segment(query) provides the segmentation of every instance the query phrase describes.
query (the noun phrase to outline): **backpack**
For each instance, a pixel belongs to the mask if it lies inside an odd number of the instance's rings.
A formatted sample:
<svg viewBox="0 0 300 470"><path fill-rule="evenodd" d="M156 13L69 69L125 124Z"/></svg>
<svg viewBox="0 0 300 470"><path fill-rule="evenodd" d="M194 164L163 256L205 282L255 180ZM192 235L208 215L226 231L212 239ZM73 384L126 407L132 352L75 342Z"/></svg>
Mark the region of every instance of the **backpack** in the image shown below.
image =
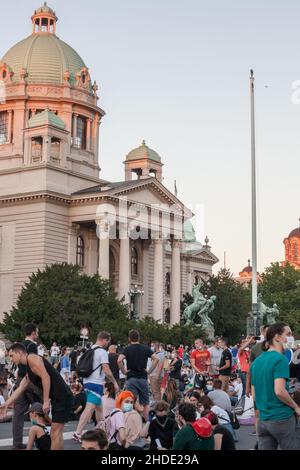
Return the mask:
<svg viewBox="0 0 300 470"><path fill-rule="evenodd" d="M111 422L111 418L116 414L122 412L120 409L114 409L111 414L105 417L105 420L103 424L102 428L105 432L109 440L109 450L120 450L124 448L118 444L117 440L118 430L111 436L111 426L112 428Z"/></svg>
<svg viewBox="0 0 300 470"><path fill-rule="evenodd" d="M234 408L234 413L239 416L243 414L244 412L246 397L245 395L241 397L241 398L237 403Z"/></svg>
<svg viewBox="0 0 300 470"><path fill-rule="evenodd" d="M82 355L78 361L77 366L77 372L80 377L87 378L94 372L99 368L102 368L102 364L99 364L94 370L93 367L94 352L98 349L104 349L99 347L95 347L88 350Z"/></svg>

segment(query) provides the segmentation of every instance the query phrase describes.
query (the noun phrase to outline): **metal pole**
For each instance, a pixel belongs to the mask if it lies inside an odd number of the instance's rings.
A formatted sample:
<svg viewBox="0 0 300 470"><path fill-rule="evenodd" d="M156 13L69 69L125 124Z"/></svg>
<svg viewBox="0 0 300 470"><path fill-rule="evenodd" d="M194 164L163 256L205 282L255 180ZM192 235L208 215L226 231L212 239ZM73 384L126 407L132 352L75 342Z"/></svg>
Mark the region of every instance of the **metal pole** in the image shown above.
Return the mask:
<svg viewBox="0 0 300 470"><path fill-rule="evenodd" d="M256 164L255 141L255 109L254 96L255 92L254 85L254 73L251 69L250 82L251 112L251 162L252 184L252 313L256 316L258 312L257 297L257 227L256 204Z"/></svg>

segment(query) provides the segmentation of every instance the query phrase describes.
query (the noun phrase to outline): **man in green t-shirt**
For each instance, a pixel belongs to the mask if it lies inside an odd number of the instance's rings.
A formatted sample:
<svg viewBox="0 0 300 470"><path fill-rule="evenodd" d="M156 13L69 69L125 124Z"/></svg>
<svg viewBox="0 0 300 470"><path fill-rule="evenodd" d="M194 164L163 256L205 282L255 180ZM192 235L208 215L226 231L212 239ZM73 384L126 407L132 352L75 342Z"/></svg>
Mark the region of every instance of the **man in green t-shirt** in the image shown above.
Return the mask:
<svg viewBox="0 0 300 470"><path fill-rule="evenodd" d="M289 372L289 365L287 360L283 353L289 342L288 338L292 335L290 327L284 323L278 323L269 327L266 334L266 343L267 351L258 356L251 366L251 373L252 393L259 411L259 421L257 426L259 450L276 450L279 445L282 450L300 450L300 436L299 429L296 428L297 422L297 416L300 417L300 409L288 393L288 385L290 377Z"/></svg>
<svg viewBox="0 0 300 470"><path fill-rule="evenodd" d="M208 437L201 437L197 434L192 425L196 420L196 410L195 406L189 403L182 403L179 407L178 411L178 415L177 422L180 429L176 434L172 450L214 450L215 444L214 438L212 434Z"/></svg>

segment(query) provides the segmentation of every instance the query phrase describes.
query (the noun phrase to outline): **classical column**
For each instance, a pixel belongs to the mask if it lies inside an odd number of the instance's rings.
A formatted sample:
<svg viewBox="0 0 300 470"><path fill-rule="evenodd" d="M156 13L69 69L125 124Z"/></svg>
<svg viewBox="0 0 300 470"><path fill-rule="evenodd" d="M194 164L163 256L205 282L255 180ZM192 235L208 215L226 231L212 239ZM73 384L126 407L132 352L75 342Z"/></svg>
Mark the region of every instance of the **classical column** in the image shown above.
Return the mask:
<svg viewBox="0 0 300 470"><path fill-rule="evenodd" d="M72 137L73 141L73 146L77 145L76 144L77 132L77 122L78 114L73 114L73 133Z"/></svg>
<svg viewBox="0 0 300 470"><path fill-rule="evenodd" d="M148 277L149 269L149 245L148 241L144 240L143 243L143 284L144 294L142 298L142 307L141 318L143 318L147 315L149 314L148 306L149 300L148 296L149 294L149 288L148 290L149 282L149 275Z"/></svg>
<svg viewBox="0 0 300 470"><path fill-rule="evenodd" d="M172 245L172 257L171 280L171 307L170 311L171 317L171 325L180 323L180 311L181 289L181 284L180 249L181 245L180 242L181 241L173 240Z"/></svg>
<svg viewBox="0 0 300 470"><path fill-rule="evenodd" d="M51 145L51 137L49 136L44 136L43 139L43 144L42 157L42 161L47 163L50 159Z"/></svg>
<svg viewBox="0 0 300 470"><path fill-rule="evenodd" d="M9 110L8 113L9 114L8 119L8 140L7 138L8 143L11 143L12 141L12 110Z"/></svg>
<svg viewBox="0 0 300 470"><path fill-rule="evenodd" d="M78 230L80 229L80 225L71 223L69 226L68 235L68 263L71 264L76 264L76 258L77 242Z"/></svg>
<svg viewBox="0 0 300 470"><path fill-rule="evenodd" d="M153 301L153 316L154 320L159 321L163 321L164 309L163 299L164 277L163 273L164 247L163 240L159 239L154 241L154 268Z"/></svg>
<svg viewBox="0 0 300 470"><path fill-rule="evenodd" d="M120 226L120 248L119 271L119 281L118 296L120 300L125 298L125 304L130 304L130 298L128 293L130 289L131 283L130 255L130 239L127 232L124 228Z"/></svg>
<svg viewBox="0 0 300 470"><path fill-rule="evenodd" d="M99 251L98 270L98 274L103 278L109 280L109 225L106 221L102 220L96 221L97 227L97 232L99 240Z"/></svg>
<svg viewBox="0 0 300 470"><path fill-rule="evenodd" d="M188 269L187 274L187 284L188 292L191 296L192 295L193 283L193 271L190 269Z"/></svg>
<svg viewBox="0 0 300 470"><path fill-rule="evenodd" d="M87 266L87 274L90 275L94 275L98 271L97 255L98 241L94 229L90 229L89 232L89 236L87 260L88 261Z"/></svg>
<svg viewBox="0 0 300 470"><path fill-rule="evenodd" d="M93 120L89 119L87 121L87 151L91 151L91 127L92 121Z"/></svg>

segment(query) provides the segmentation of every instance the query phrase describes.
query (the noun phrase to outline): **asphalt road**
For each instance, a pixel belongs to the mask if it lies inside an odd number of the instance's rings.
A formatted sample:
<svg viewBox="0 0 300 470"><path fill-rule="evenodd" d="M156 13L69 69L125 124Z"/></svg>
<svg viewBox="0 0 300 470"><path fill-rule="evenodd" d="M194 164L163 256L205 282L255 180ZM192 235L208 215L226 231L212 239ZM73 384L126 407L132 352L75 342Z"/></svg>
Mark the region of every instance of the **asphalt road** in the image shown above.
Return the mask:
<svg viewBox="0 0 300 470"><path fill-rule="evenodd" d="M242 426L236 432L239 442L235 444L238 450L250 450L254 447L256 440L255 436L250 435L254 430L254 426ZM11 450L12 444L12 423L0 423L0 451L5 450ZM64 446L65 450L76 450L80 449L80 445L72 440L72 434L76 428L77 422L70 422L65 426L64 439ZM30 422L25 422L24 431L24 443L26 443L26 437L28 434L30 427ZM92 423L87 429L93 427Z"/></svg>

